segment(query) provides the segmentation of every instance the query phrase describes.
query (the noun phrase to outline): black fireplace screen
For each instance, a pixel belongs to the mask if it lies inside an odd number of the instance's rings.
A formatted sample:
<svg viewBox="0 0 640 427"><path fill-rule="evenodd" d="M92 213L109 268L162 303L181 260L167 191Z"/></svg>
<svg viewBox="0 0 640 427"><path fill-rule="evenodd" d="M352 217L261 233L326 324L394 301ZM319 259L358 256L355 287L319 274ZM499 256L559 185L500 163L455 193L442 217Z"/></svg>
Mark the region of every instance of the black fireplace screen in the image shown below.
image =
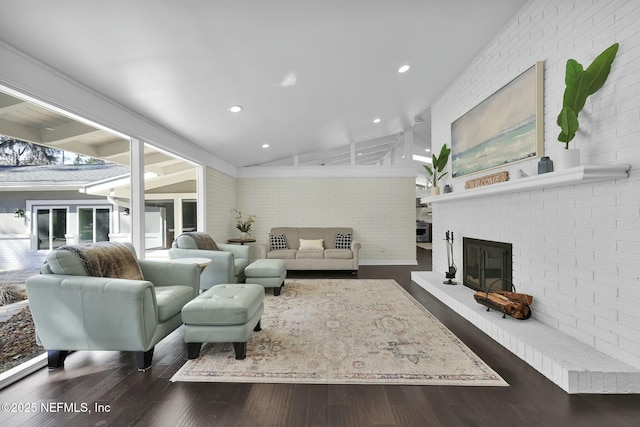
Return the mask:
<svg viewBox="0 0 640 427"><path fill-rule="evenodd" d="M480 291L485 291L492 285L491 290L495 291L504 290L511 290L512 270L512 244L507 243L483 240L463 237L463 284L473 289Z"/></svg>

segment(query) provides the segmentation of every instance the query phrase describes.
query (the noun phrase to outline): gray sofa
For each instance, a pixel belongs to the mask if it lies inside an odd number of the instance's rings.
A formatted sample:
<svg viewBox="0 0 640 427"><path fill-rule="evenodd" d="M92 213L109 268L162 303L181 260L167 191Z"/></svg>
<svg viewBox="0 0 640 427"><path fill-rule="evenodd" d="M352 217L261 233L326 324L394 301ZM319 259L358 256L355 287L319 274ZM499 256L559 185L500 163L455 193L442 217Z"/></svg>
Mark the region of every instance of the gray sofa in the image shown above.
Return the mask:
<svg viewBox="0 0 640 427"><path fill-rule="evenodd" d="M276 227L271 229L270 236L278 236L285 235L287 249L274 249L270 241L265 245L264 258L271 259L281 259L285 261L288 270L350 270L357 274L359 267L359 251L361 247L360 243L352 240L348 248L336 248L336 237L338 233L353 236L353 228L341 227L329 227L325 228L311 227ZM322 249L300 249L300 239L309 241L322 239Z"/></svg>
<svg viewBox="0 0 640 427"><path fill-rule="evenodd" d="M48 352L49 369L61 368L69 351L80 350L111 350L135 352L139 371L150 368L155 345L182 324L181 310L184 305L197 296L200 280L200 267L195 264L180 264L162 261L136 260L144 278L140 280L106 277L96 277L88 274L87 266L74 250L78 246L50 251L41 269L41 274L28 278L26 284L29 302L39 340ZM123 244L134 254L133 245Z"/></svg>

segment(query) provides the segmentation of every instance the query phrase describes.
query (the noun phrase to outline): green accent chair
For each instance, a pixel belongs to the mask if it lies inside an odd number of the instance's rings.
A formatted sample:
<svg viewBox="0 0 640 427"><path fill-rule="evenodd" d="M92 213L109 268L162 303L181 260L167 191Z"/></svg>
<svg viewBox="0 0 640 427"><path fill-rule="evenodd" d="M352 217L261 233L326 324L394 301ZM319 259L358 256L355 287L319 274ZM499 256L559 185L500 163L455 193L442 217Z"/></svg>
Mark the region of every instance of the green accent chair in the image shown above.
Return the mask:
<svg viewBox="0 0 640 427"><path fill-rule="evenodd" d="M213 261L201 272L200 287L203 292L217 284L244 283L245 279L245 268L249 265L250 257L250 247L246 245L216 244L218 250L200 249L196 240L190 236L190 232L177 237L172 244L169 254L170 259L187 258L207 258Z"/></svg>
<svg viewBox="0 0 640 427"><path fill-rule="evenodd" d="M48 352L48 365L50 369L63 367L65 358L70 351L85 350L110 350L135 352L138 371L145 371L150 368L155 345L182 324L181 313L182 307L197 296L200 282L200 267L195 264L182 264L163 261L137 260L145 280L138 280L88 276L79 256L71 250L57 250L49 253L41 268L41 274L27 278L26 285L30 309L34 320L38 340ZM135 251L132 245L126 244L134 255Z"/></svg>

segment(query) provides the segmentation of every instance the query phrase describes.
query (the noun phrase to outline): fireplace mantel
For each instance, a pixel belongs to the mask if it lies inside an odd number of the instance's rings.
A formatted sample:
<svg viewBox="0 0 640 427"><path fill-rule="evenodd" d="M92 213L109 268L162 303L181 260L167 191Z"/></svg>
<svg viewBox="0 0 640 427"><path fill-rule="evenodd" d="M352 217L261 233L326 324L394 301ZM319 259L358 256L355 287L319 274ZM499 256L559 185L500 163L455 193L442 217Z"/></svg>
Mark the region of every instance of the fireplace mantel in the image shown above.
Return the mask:
<svg viewBox="0 0 640 427"><path fill-rule="evenodd" d="M631 167L629 164L614 164L612 165L584 166L528 177L518 178L504 182L477 188L421 198L421 203L428 204L480 197L518 192L529 191L546 188L550 188L608 180L628 178L628 174Z"/></svg>

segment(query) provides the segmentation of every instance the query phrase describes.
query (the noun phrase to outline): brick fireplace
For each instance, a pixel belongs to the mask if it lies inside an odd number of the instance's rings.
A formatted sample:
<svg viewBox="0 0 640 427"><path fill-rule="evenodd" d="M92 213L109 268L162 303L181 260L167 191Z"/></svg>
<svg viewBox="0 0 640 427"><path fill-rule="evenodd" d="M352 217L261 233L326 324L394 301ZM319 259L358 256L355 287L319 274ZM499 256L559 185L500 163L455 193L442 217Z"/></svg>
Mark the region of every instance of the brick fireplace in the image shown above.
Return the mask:
<svg viewBox="0 0 640 427"><path fill-rule="evenodd" d="M466 286L478 291L488 291L486 290L498 291L503 290L510 291L512 286L512 244L508 243L463 237L463 260L462 283Z"/></svg>
<svg viewBox="0 0 640 427"><path fill-rule="evenodd" d="M637 332L635 308L619 299L620 291L630 281L625 276L624 256L616 261L605 254L614 247L613 235L619 233L611 229L616 219L598 218L604 206L610 203L612 187L626 178L629 165L614 165L610 167L582 167L564 172L524 178L480 189L465 190L422 200L433 204L433 272L422 277L417 273L411 277L419 284L437 281L431 292L451 292L460 300L447 304L463 315L480 316L472 322L569 392L627 392L630 388L640 393L640 354L633 343ZM480 240L509 242L513 245L512 256L513 282L517 291L533 295L532 318L514 326L523 329L525 335L533 329L541 328L534 343L519 340L520 332L513 336L502 328L511 326L509 319L500 319L496 316L483 317L483 308L473 302L473 290L460 286L445 290L441 283L448 265L444 235L449 230L458 236L472 236ZM454 241L454 263L464 266L462 238ZM591 361L601 360L602 364L594 365L575 354L589 354ZM570 367L562 364L571 358ZM584 366L572 366L573 360Z"/></svg>

